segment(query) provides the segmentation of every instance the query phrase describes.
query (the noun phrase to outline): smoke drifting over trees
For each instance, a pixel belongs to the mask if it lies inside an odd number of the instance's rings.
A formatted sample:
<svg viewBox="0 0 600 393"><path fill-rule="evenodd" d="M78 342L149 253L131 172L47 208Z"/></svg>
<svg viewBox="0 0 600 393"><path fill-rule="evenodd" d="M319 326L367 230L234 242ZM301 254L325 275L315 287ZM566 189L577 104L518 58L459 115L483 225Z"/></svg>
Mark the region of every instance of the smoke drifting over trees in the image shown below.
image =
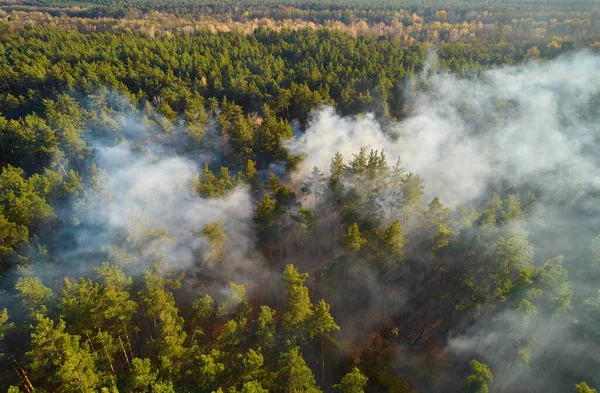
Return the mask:
<svg viewBox="0 0 600 393"><path fill-rule="evenodd" d="M73 36L59 27L48 32L36 27L19 30L0 29L0 60L5 66L0 101L0 310L0 387L11 392L146 392L341 393L590 391L599 386L600 294L600 56L591 50L574 51L544 59L482 63L465 73L466 59L456 70L434 50L327 31L256 31L250 37L236 34L160 37L151 43L143 36L121 32ZM356 45L357 58L345 59L349 70L335 70L324 48L338 48ZM82 61L49 53L64 44L85 53L80 39L91 47ZM21 40L47 54L35 64L25 60ZM369 66L369 58L385 59L390 78ZM313 62L297 65L300 51L314 54Z"/></svg>
<svg viewBox="0 0 600 393"><path fill-rule="evenodd" d="M403 167L423 177L426 199L436 197L453 206L471 202L486 194L490 186L502 186L503 181L516 186L524 184L543 193L544 197L575 198L587 188L598 186L598 161L593 152L597 139L598 113L593 106L598 98L599 56L584 52L563 57L549 63L530 62L520 66L489 70L475 80L458 77L448 73L437 73L430 69L438 64L433 58L428 69L408 82L407 100L411 114L401 123L381 125L372 115L350 118L341 117L331 108L316 112L300 140L291 143L292 152L306 155L307 159L299 165L299 173L306 177L314 165L325 172L336 150L348 158L360 148L384 151L392 163L401 158Z"/></svg>
<svg viewBox="0 0 600 393"><path fill-rule="evenodd" d="M529 264L541 266L553 277L537 278L551 286L539 292L557 291L550 301L560 303L549 308L526 310L525 302L514 309L489 311L491 315L480 316L473 325L449 331L446 353L483 359L500 371L496 389L518 390L524 386L552 390L563 383L565 375L583 375L590 359L574 334L573 316L553 316L570 310L573 289L584 297L595 291L597 273L592 273L588 248L599 224L597 199L599 166L595 147L598 142L598 112L594 107L599 97L598 56L585 52L563 57L549 63L534 63L488 71L475 80L430 71L437 64L432 60L429 69L409 82L407 101L411 102L410 113L401 123L380 123L371 115L345 119L329 107L313 113L305 133L290 145L291 152L305 156L293 178L310 178L312 165L326 172L330 158L336 151L347 157L354 155L357 147L385 152L390 163L400 159L403 167L423 178L425 202L437 196L460 214L473 206L492 206L507 217L499 219L499 230L511 233L506 240L518 242L509 247ZM493 192L503 193L519 190L520 196L509 194L509 200L486 202ZM507 357L507 344L523 354L518 361ZM549 358L570 359L567 366L547 363ZM426 266L431 255L410 255ZM383 205L393 203L393 195L385 195ZM530 338L521 339L522 330L529 330ZM539 369L522 365L540 362ZM565 254L547 262L543 258ZM399 356L411 357L403 348ZM372 292L380 293L385 288L381 286ZM363 181L350 177L349 183ZM487 236L484 232L467 236ZM475 217L462 216L463 222Z"/></svg>

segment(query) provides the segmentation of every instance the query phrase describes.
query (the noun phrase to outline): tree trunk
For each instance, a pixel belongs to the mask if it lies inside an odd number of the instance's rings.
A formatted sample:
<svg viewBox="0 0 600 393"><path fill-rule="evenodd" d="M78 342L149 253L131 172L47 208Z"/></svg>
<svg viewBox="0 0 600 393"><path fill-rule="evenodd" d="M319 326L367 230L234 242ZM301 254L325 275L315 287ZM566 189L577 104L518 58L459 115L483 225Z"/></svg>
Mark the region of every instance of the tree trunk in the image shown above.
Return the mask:
<svg viewBox="0 0 600 393"><path fill-rule="evenodd" d="M331 216L331 262L334 262L335 252L335 244L334 246L335 240L334 242L335 235L334 224L333 213Z"/></svg>
<svg viewBox="0 0 600 393"><path fill-rule="evenodd" d="M105 347L103 347L103 350L110 367L112 375L116 377L116 373L112 364L112 362L108 353Z"/></svg>
<svg viewBox="0 0 600 393"><path fill-rule="evenodd" d="M447 337L452 325L452 322L454 314L454 310L452 310L452 311L449 318L447 326L445 330L445 337Z"/></svg>
<svg viewBox="0 0 600 393"><path fill-rule="evenodd" d="M387 300L388 296L387 295L388 282L384 277L383 289L382 287L383 291L382 296L383 296L382 313L382 318L385 322L387 311Z"/></svg>
<svg viewBox="0 0 600 393"><path fill-rule="evenodd" d="M125 357L126 362L128 367L128 369L130 369L130 365L129 358L126 351L122 340L120 336L118 337L121 348L123 353Z"/></svg>
<svg viewBox="0 0 600 393"><path fill-rule="evenodd" d="M29 379L25 370L19 367L17 362L14 358L12 359L13 367L15 371L21 380L24 387L27 393L30 393L34 391L34 388Z"/></svg>
<svg viewBox="0 0 600 393"><path fill-rule="evenodd" d="M133 359L134 357L132 349L132 346L129 338L128 331L126 325L124 321L122 321L123 326L125 334L126 342L128 346L130 353L131 358Z"/></svg>
<svg viewBox="0 0 600 393"><path fill-rule="evenodd" d="M321 361L322 381L322 386L324 389L325 385L325 369L324 350L324 337L325 336L321 335Z"/></svg>

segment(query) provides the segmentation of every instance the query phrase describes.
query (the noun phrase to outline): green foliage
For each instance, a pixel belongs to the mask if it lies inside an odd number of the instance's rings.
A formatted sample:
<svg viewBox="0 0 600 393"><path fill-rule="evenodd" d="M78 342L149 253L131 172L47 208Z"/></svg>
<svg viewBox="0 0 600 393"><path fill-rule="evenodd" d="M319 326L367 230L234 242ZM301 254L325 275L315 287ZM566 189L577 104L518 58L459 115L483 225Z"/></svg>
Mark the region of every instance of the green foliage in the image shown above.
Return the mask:
<svg viewBox="0 0 600 393"><path fill-rule="evenodd" d="M262 108L262 121L257 131L257 151L268 154L274 158L283 158L285 153L285 149L283 145L284 141L292 137L292 128L286 120L278 119L273 111L265 104Z"/></svg>
<svg viewBox="0 0 600 393"><path fill-rule="evenodd" d="M27 243L29 239L29 232L26 226L17 224L13 222L8 221L4 216L0 214L0 253L8 253L13 251L18 248L18 247Z"/></svg>
<svg viewBox="0 0 600 393"><path fill-rule="evenodd" d="M162 374L170 376L176 373L182 358L185 354L186 350L183 345L187 335L183 328L183 318L178 315L179 311L177 307L171 290L179 287L180 283L178 280L165 278L161 276L159 271L155 270L146 270L144 273L143 286L139 293L141 301L146 311L146 317L150 319L154 327L153 336L155 340L153 343L158 355L159 365L159 369Z"/></svg>
<svg viewBox="0 0 600 393"><path fill-rule="evenodd" d="M402 263L404 243L405 241L403 234L402 227L396 219L390 226L378 231L378 239L376 250L379 270L382 275L390 275Z"/></svg>
<svg viewBox="0 0 600 393"><path fill-rule="evenodd" d="M600 233L599 235L595 237L592 241L591 246L592 256L592 260L591 262L593 266L600 267Z"/></svg>
<svg viewBox="0 0 600 393"><path fill-rule="evenodd" d="M256 162L251 160L248 160L243 170L243 172L244 180L248 182L251 186L255 187L258 186L259 179L256 167Z"/></svg>
<svg viewBox="0 0 600 393"><path fill-rule="evenodd" d="M419 176L409 172L404 178L400 186L402 205L402 215L403 213L402 224L405 226L409 225L421 211L421 199L423 195L424 186L422 181Z"/></svg>
<svg viewBox="0 0 600 393"><path fill-rule="evenodd" d="M276 338L275 334L276 334L275 310L268 306L261 306L259 314L256 323L256 333L259 346L265 351L271 351L274 349Z"/></svg>
<svg viewBox="0 0 600 393"><path fill-rule="evenodd" d="M317 230L317 224L315 216L313 212L309 210L304 208L300 208L297 215L294 217L300 225L302 231L302 235L306 237L306 240L308 244L316 242Z"/></svg>
<svg viewBox="0 0 600 393"><path fill-rule="evenodd" d="M36 378L46 382L55 387L57 392L93 392L97 390L100 380L94 361L94 356L86 344L80 344L80 337L76 335L71 335L65 332L65 322L60 320L57 325L49 318L37 313L36 318L37 324L31 335L31 349L27 354L30 360L30 366L32 371L37 374Z"/></svg>
<svg viewBox="0 0 600 393"><path fill-rule="evenodd" d="M153 369L150 359L144 358L145 359L135 358L131 362L131 371L126 383L127 391L136 392L149 392L156 382L158 373Z"/></svg>
<svg viewBox="0 0 600 393"><path fill-rule="evenodd" d="M351 372L350 372L343 377L340 383L333 386L335 393L364 393L364 389L367 383L368 378L361 374L358 368L354 367Z"/></svg>
<svg viewBox="0 0 600 393"><path fill-rule="evenodd" d="M16 226L22 226L32 229L39 227L43 222L54 217L53 209L49 206L33 185L32 178L25 179L23 170L9 165L3 168L0 174L0 203L5 219ZM21 236L23 236L23 229L19 229Z"/></svg>
<svg viewBox="0 0 600 393"><path fill-rule="evenodd" d="M4 308L0 314L0 342L3 342L7 330L13 328L15 324L11 323L7 323L7 322L9 318L8 313L6 308ZM4 358L4 353L0 352L0 359Z"/></svg>
<svg viewBox="0 0 600 393"><path fill-rule="evenodd" d="M205 389L215 389L215 384L218 378L225 370L225 365L219 361L223 354L216 350L211 350L210 353L200 355L197 366L196 377L200 388Z"/></svg>
<svg viewBox="0 0 600 393"><path fill-rule="evenodd" d="M254 381L258 381L265 380L266 375L264 368L264 358L262 354L251 349L250 349L246 355L243 359L243 373L242 380L250 382Z"/></svg>
<svg viewBox="0 0 600 393"><path fill-rule="evenodd" d="M325 188L325 176L319 171L318 167L314 167L311 172L306 182L302 186L302 191L306 194L313 195L315 203L315 207L317 206L324 192Z"/></svg>
<svg viewBox="0 0 600 393"><path fill-rule="evenodd" d="M465 390L466 393L487 393L489 390L488 383L493 382L493 377L491 372L489 368L485 364L481 363L476 360L471 360L471 370L472 374L467 378L467 382Z"/></svg>
<svg viewBox="0 0 600 393"><path fill-rule="evenodd" d="M276 208L275 201L271 199L268 195L265 195L263 199L257 203L257 206L254 212L254 220L259 226L258 230L258 234L263 240L267 240L277 232L275 225Z"/></svg>
<svg viewBox="0 0 600 393"><path fill-rule="evenodd" d="M218 177L214 175L212 171L209 169L208 164L205 164L203 171L202 179L196 179L194 186L194 191L203 197L219 197L233 190L236 185L233 178L230 175L229 169L225 167L221 167L220 173Z"/></svg>
<svg viewBox="0 0 600 393"><path fill-rule="evenodd" d="M207 237L210 242L211 246L211 250L204 259L208 260L212 258L216 259L219 264L223 262L225 255L225 248L226 244L230 242L229 236L225 232L224 222L221 220L206 224L202 230L202 234Z"/></svg>
<svg viewBox="0 0 600 393"><path fill-rule="evenodd" d="M218 315L223 316L232 316L236 319L239 320L246 317L251 310L250 306L247 299L247 293L245 287L242 285L238 285L234 283L229 283L230 294L229 298L219 305L218 310Z"/></svg>
<svg viewBox="0 0 600 393"><path fill-rule="evenodd" d="M317 335L323 336L328 333L334 331L338 331L340 328L335 322L333 318L330 313L330 305L326 303L322 298L314 307L313 310L310 323L311 327L310 330L310 334L311 338Z"/></svg>
<svg viewBox="0 0 600 393"><path fill-rule="evenodd" d="M278 382L282 392L287 393L299 392L310 393L318 393L322 391L318 389L313 375L300 354L298 347L294 347L282 353L279 362L279 371L277 376Z"/></svg>
<svg viewBox="0 0 600 393"><path fill-rule="evenodd" d="M596 389L593 389L588 386L586 382L582 382L575 385L575 392L578 393L596 393Z"/></svg>
<svg viewBox="0 0 600 393"><path fill-rule="evenodd" d="M568 280L568 271L562 266L563 258L564 257L561 256L548 260L544 265L539 275L540 285L543 292L543 297L547 303L546 307L552 315L564 313L571 309L571 301L573 293L570 282Z"/></svg>
<svg viewBox="0 0 600 393"><path fill-rule="evenodd" d="M245 383L240 391L240 393L268 393L268 390L263 388L259 382L257 381L250 381Z"/></svg>
<svg viewBox="0 0 600 393"><path fill-rule="evenodd" d="M586 329L589 333L595 337L600 337L600 324L599 326L600 318L600 290L599 288L597 295L589 298L585 300L585 325Z"/></svg>
<svg viewBox="0 0 600 393"><path fill-rule="evenodd" d="M304 273L301 274L295 266L290 264L286 266L283 276L283 284L287 294L287 298L285 304L285 308L281 318L282 327L289 333L302 335L305 330L308 330L307 322L310 321L313 314L312 304L309 297L308 288L303 284L308 277L308 274Z"/></svg>
<svg viewBox="0 0 600 393"><path fill-rule="evenodd" d="M32 318L38 313L45 314L48 310L48 306L54 301L55 297L51 289L44 286L38 278L34 277L20 277L16 283L15 288L18 292L17 296L22 304L23 309L27 311Z"/></svg>
<svg viewBox="0 0 600 393"><path fill-rule="evenodd" d="M361 248L367 241L366 239L362 238L360 230L357 223L355 223L348 227L347 232L344 236L344 246L350 250L359 251Z"/></svg>
<svg viewBox="0 0 600 393"><path fill-rule="evenodd" d="M196 336L204 335L207 334L205 326L207 326L210 318L214 311L214 301L210 295L205 295L205 296L195 301L192 306L193 310L193 317L191 323L191 331L190 342L193 342Z"/></svg>

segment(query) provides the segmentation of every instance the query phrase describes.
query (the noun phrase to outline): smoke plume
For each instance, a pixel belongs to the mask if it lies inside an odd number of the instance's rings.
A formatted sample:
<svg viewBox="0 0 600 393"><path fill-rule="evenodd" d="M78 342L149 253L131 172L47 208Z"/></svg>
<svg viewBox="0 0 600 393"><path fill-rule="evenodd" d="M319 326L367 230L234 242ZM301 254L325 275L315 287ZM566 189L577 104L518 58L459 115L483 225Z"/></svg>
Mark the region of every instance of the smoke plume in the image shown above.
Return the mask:
<svg viewBox="0 0 600 393"><path fill-rule="evenodd" d="M597 106L600 89L600 56L585 52L567 55L547 63L530 62L523 65L487 71L478 77L463 78L447 73L424 73L414 79L406 94L413 107L408 117L399 123L384 127L371 115L349 118L340 117L330 106L314 113L304 135L290 144L291 151L307 157L299 168L299 177L305 176L314 165L327 172L332 155L338 150L347 160L361 148L383 150L392 163L399 157L404 167L422 177L426 187L426 198L439 197L447 204L454 206L476 200L492 186L507 182L517 185L526 183L537 187L547 195L562 198L578 198L587 186L597 187L600 183L597 158L593 152L598 140L598 117Z"/></svg>

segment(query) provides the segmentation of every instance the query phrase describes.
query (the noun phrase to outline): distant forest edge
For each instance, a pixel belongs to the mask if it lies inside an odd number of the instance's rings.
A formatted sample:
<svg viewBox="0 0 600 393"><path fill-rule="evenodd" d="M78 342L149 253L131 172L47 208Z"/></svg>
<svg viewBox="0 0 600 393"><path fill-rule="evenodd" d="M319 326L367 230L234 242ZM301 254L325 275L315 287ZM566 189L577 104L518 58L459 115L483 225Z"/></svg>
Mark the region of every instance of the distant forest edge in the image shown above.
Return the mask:
<svg viewBox="0 0 600 393"><path fill-rule="evenodd" d="M477 2L457 1L410 1L390 2L377 0L373 2L346 1L336 0L326 3L307 1L294 3L250 0L246 2L190 1L86 1L80 2L65 0L27 1L0 0L0 23L15 28L38 26L76 29L83 33L126 30L153 38L158 34L199 34L203 32L233 32L250 35L257 29L265 28L277 31L324 28L342 32L354 37L364 35L379 39L391 38L404 47L419 43L441 47L442 52L459 51L461 56L497 47L507 65L526 58L546 57L551 59L566 50L600 47L600 12L597 1L519 1L508 3L500 1ZM454 65L452 70L465 72L464 67ZM477 54L465 56L476 62Z"/></svg>
<svg viewBox="0 0 600 393"><path fill-rule="evenodd" d="M467 6L471 8L479 6L550 6L571 7L579 5L598 5L598 0L398 0L394 1L390 0L331 0L327 1L315 0L302 0L298 1L288 0L279 1L273 0L210 0L206 1L198 0L132 0L125 1L113 0L86 0L82 1L74 0L4 0L3 3L12 4L22 4L36 6L69 7L83 7L96 6L116 8L131 8L155 10L168 8L175 9L193 9L199 7L238 7L242 8L280 6L292 6L304 9L385 9L390 10L423 8L430 7Z"/></svg>

